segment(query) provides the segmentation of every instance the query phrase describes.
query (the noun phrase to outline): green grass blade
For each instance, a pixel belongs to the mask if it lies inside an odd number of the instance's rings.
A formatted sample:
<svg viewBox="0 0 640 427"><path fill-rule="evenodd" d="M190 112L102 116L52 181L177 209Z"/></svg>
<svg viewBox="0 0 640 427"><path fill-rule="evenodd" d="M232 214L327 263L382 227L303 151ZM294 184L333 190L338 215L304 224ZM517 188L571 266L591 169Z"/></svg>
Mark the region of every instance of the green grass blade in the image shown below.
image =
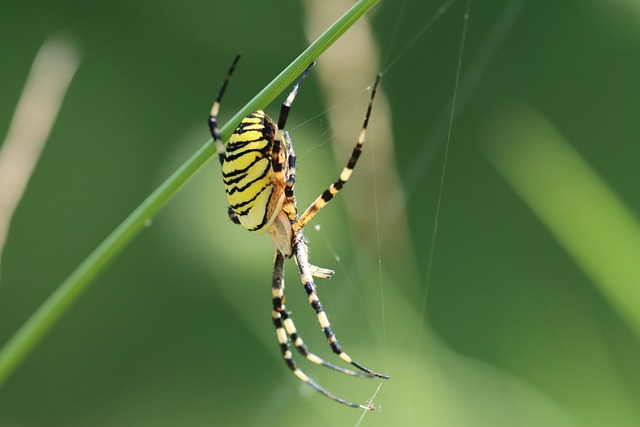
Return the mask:
<svg viewBox="0 0 640 427"><path fill-rule="evenodd" d="M0 387L61 316L84 291L88 285L120 252L143 228L145 223L154 217L161 209L216 152L211 138L161 185L110 234L77 268L36 311L6 344L0 351ZM227 140L234 128L241 119L253 111L264 108L278 95L314 60L330 46L361 17L380 0L359 0L286 68L269 84L230 119L221 129L222 140Z"/></svg>

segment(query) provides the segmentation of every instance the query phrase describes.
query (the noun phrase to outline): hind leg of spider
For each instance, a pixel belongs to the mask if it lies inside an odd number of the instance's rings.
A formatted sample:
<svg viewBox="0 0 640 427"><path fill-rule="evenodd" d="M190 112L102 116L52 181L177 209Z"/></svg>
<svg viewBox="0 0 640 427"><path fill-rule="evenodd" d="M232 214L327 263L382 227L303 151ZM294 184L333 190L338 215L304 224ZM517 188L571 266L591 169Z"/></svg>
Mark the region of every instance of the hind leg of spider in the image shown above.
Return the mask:
<svg viewBox="0 0 640 427"><path fill-rule="evenodd" d="M371 377L370 375L364 374L337 366L325 361L309 351L296 330L295 326L284 305L284 257L280 252L276 250L274 265L274 269L272 289L272 294L273 306L272 317L284 361L296 377L330 399L351 407L364 409L373 410L373 406L354 403L335 395L322 387L297 367L289 346L289 337L298 351L307 359L319 365L324 366L349 375L364 377Z"/></svg>
<svg viewBox="0 0 640 427"><path fill-rule="evenodd" d="M272 289L273 312L272 316L279 342L282 346L283 343L288 344L289 338L298 352L311 362L349 375L368 378L373 377L368 374L347 369L330 363L310 352L302 339L298 333L294 323L284 304L284 256L277 250L274 262L274 273Z"/></svg>
<svg viewBox="0 0 640 427"><path fill-rule="evenodd" d="M331 328L326 314L317 294L311 267L308 261L308 251L306 242L302 232L298 232L294 237L293 250L302 283L307 294L309 302L316 312L317 317L321 327L333 352L337 355L344 361L354 366L368 375L385 379L389 379L389 376L376 372L366 367L352 359L347 353L343 351L334 333Z"/></svg>

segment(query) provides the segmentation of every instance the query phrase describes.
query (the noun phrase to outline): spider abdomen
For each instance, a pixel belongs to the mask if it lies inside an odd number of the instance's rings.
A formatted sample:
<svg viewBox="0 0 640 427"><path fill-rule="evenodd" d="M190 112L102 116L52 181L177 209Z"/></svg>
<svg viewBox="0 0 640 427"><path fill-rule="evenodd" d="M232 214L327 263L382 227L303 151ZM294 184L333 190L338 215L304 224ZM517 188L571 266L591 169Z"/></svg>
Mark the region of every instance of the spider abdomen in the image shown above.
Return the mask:
<svg viewBox="0 0 640 427"><path fill-rule="evenodd" d="M228 203L243 227L249 231L258 232L266 231L277 213L277 207L282 204L282 188L277 182L272 166L271 159L276 127L272 120L262 111L257 111L244 118L231 137L227 145L222 166L223 178Z"/></svg>

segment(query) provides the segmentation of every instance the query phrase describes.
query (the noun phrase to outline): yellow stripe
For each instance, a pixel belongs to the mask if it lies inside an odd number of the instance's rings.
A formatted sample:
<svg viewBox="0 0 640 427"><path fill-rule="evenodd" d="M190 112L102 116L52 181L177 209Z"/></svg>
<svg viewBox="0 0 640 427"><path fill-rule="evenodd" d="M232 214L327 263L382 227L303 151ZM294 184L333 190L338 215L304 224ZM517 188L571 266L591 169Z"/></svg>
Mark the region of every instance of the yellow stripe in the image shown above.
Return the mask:
<svg viewBox="0 0 640 427"><path fill-rule="evenodd" d="M291 335L297 332L292 320L290 319L292 318L286 318L284 321L284 325L289 334Z"/></svg>
<svg viewBox="0 0 640 427"><path fill-rule="evenodd" d="M311 353L307 355L307 359L319 365L322 365L324 361L314 354Z"/></svg>
<svg viewBox="0 0 640 427"><path fill-rule="evenodd" d="M278 341L281 344L285 344L289 341L288 340L285 330L281 328L277 328L276 330Z"/></svg>
<svg viewBox="0 0 640 427"><path fill-rule="evenodd" d="M298 378L304 382L308 382L309 381L309 377L300 370L298 369L297 369L292 372L298 377Z"/></svg>
<svg viewBox="0 0 640 427"><path fill-rule="evenodd" d="M339 357L343 360L348 363L352 363L352 358L347 355L347 354L343 352L341 353L340 353Z"/></svg>
<svg viewBox="0 0 640 427"><path fill-rule="evenodd" d="M242 124L247 123L259 123L262 121L262 117L258 117L246 116L241 122Z"/></svg>
<svg viewBox="0 0 640 427"><path fill-rule="evenodd" d="M263 137L263 132L256 130L250 130L240 134L235 134L231 137L229 141L231 144L240 142L253 141L257 143L261 143L263 147L267 145L268 142ZM254 125L249 128L253 129L255 125Z"/></svg>
<svg viewBox="0 0 640 427"><path fill-rule="evenodd" d="M320 324L323 329L328 327L331 325L330 324L327 317L325 312L323 311L317 314L318 320Z"/></svg>
<svg viewBox="0 0 640 427"><path fill-rule="evenodd" d="M252 124L247 126L243 126L243 130L257 130L264 129L264 125L257 123L259 124Z"/></svg>

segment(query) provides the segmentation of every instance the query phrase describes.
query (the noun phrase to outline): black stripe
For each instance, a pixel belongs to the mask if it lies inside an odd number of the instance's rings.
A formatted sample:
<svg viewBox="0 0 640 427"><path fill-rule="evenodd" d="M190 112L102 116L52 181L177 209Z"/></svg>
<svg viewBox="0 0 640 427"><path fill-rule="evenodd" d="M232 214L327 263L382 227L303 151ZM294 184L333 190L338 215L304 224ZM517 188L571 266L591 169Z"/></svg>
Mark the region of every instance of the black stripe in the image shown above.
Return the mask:
<svg viewBox="0 0 640 427"><path fill-rule="evenodd" d="M249 229L247 230L249 231L257 231L264 227L266 224L268 220L267 215L267 209L265 209L264 215L262 220L260 224L259 223L256 227Z"/></svg>
<svg viewBox="0 0 640 427"><path fill-rule="evenodd" d="M253 184L258 181L264 178L267 174L269 170L269 168L265 168L262 174L253 180L248 183L244 186L240 187L235 187L230 190L226 190L226 193L229 195L233 194L238 191L241 192L245 191L248 188Z"/></svg>
<svg viewBox="0 0 640 427"><path fill-rule="evenodd" d="M232 184L236 184L240 182L247 177L247 170L253 166L260 160L269 160L264 158L259 158L246 168L241 170L235 170L227 175L226 179L223 173L223 181L226 186L231 186ZM265 168L268 171L268 162Z"/></svg>
<svg viewBox="0 0 640 427"><path fill-rule="evenodd" d="M332 342L331 341L330 346L332 350L335 354L339 355L343 352L342 349L337 340L336 340ZM335 338L335 336L332 331L328 328L327 328L333 337ZM328 339L329 337L329 336L326 331L325 334L326 335ZM370 370L366 370L364 371L368 371Z"/></svg>
<svg viewBox="0 0 640 427"><path fill-rule="evenodd" d="M316 287L314 283L312 282L308 282L303 284L304 288L308 296L309 295L310 295L315 291Z"/></svg>
<svg viewBox="0 0 640 427"><path fill-rule="evenodd" d="M347 168L352 169L354 168L357 162L362 151L360 146L356 146L353 151L351 156L347 164Z"/></svg>
<svg viewBox="0 0 640 427"><path fill-rule="evenodd" d="M249 144L255 143L261 141L266 141L264 142L268 144L268 142L264 137L262 134L259 138L255 139L233 142L229 141L227 145L226 151L231 152L236 151L243 148Z"/></svg>
<svg viewBox="0 0 640 427"><path fill-rule="evenodd" d="M273 323L276 328L282 328L283 326L282 318L280 317L274 318L276 317L272 318Z"/></svg>
<svg viewBox="0 0 640 427"><path fill-rule="evenodd" d="M247 174L245 173L242 174L234 178L226 179L223 178L223 181L226 186L229 186L233 184L236 184L246 178Z"/></svg>
<svg viewBox="0 0 640 427"><path fill-rule="evenodd" d="M233 161L237 159L246 154L254 152L259 153L263 156L261 157L266 157L268 152L268 145L267 147L260 149L253 149L234 154L228 153L230 154L225 155L225 161L228 162Z"/></svg>
<svg viewBox="0 0 640 427"><path fill-rule="evenodd" d="M333 198L333 194L331 193L329 189L328 189L324 191L321 197L325 203L327 203ZM332 185L335 186L335 185L336 184Z"/></svg>
<svg viewBox="0 0 640 427"><path fill-rule="evenodd" d="M327 327L322 329L323 332L327 338L331 338L334 337L335 339L335 335L333 332L330 327ZM338 341L333 341L336 342Z"/></svg>
<svg viewBox="0 0 640 427"><path fill-rule="evenodd" d="M287 365L292 371L296 371L297 369L297 367L293 359L292 358L288 359L285 357L284 356L284 351L283 353L283 357Z"/></svg>
<svg viewBox="0 0 640 427"><path fill-rule="evenodd" d="M243 211L237 211L237 208L238 209L245 206L254 201L260 196L263 191L271 186L272 185L266 185L261 189L257 192L255 196L248 200L237 204L232 206L231 207L237 215L246 215L251 208L251 207Z"/></svg>
<svg viewBox="0 0 640 427"><path fill-rule="evenodd" d="M291 187L287 186L286 185L284 192L286 197L290 198L294 196L294 193Z"/></svg>
<svg viewBox="0 0 640 427"><path fill-rule="evenodd" d="M315 299L310 305L313 307L317 314L324 311L322 305L319 300L320 299Z"/></svg>
<svg viewBox="0 0 640 427"><path fill-rule="evenodd" d="M273 170L278 173L282 171L282 169L283 165L279 162L279 156L280 152L283 147L282 142L278 140L279 141L274 141L273 148L272 147L271 165Z"/></svg>
<svg viewBox="0 0 640 427"><path fill-rule="evenodd" d="M259 161L265 159L265 157L260 156L256 156L256 157L246 168L240 169L236 169L228 173L223 173L223 179L232 177L236 175L241 174L246 172Z"/></svg>
<svg viewBox="0 0 640 427"><path fill-rule="evenodd" d="M259 123L251 123L247 122L246 124L242 123L238 126L234 132L234 134L242 134L248 132L255 131L259 132L262 134L266 133L265 132L265 127L263 122ZM250 127L249 126L255 127L250 129L246 129L246 127Z"/></svg>

